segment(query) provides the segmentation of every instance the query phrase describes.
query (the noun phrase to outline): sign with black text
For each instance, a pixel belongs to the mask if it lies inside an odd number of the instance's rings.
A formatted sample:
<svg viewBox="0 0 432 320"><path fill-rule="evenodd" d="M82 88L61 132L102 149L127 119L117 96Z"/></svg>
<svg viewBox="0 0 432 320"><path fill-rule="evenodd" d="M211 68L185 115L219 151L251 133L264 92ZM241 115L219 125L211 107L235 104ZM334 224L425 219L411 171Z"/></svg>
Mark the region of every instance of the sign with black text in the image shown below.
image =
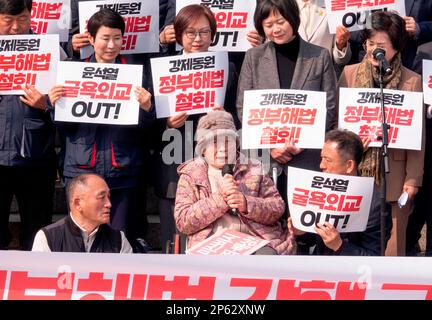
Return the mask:
<svg viewBox="0 0 432 320"><path fill-rule="evenodd" d="M337 26L345 26L350 31L355 31L367 28L370 23L370 15L376 11L396 11L401 17L405 16L405 0L325 0L327 14L330 33L335 34Z"/></svg>
<svg viewBox="0 0 432 320"><path fill-rule="evenodd" d="M13 95L23 95L22 87L26 85L35 86L36 89L43 94L47 93L55 83L56 79L56 70L60 55L59 42L59 38L57 34L49 35L32 35L29 34L25 35L0 36L0 94Z"/></svg>
<svg viewBox="0 0 432 320"><path fill-rule="evenodd" d="M31 29L36 34L58 34L61 42L68 42L69 38L69 30L71 27L71 9L70 0L33 0L31 15Z"/></svg>
<svg viewBox="0 0 432 320"><path fill-rule="evenodd" d="M87 23L91 16L102 8L109 8L119 13L123 18L126 24L121 54L129 54L153 52L159 52L159 5L158 1L131 0L106 0L104 1L93 1L79 2L79 13L80 33L87 32ZM89 57L94 51L91 45L81 49L81 59Z"/></svg>
<svg viewBox="0 0 432 320"><path fill-rule="evenodd" d="M318 223L330 222L340 232L354 232L365 231L367 224L373 191L374 181L373 177L362 177L324 173L296 168L288 166L288 175L289 179L287 187L287 195L289 210L294 227L302 231L316 233L314 227Z"/></svg>
<svg viewBox="0 0 432 320"><path fill-rule="evenodd" d="M227 52L205 52L203 53L193 53L185 55L178 55L160 58L155 58L151 59L151 65L155 99L157 119L167 117L183 112L190 114L206 113L215 107L223 107L225 98L226 86L228 79L228 57Z"/></svg>
<svg viewBox="0 0 432 320"><path fill-rule="evenodd" d="M275 148L283 147L286 141L290 139L300 148L310 148L321 149L324 141L326 118L326 92L321 92L300 90L268 89L263 90L246 90L244 93L244 102L242 134L242 149Z"/></svg>
<svg viewBox="0 0 432 320"><path fill-rule="evenodd" d="M142 78L142 65L108 64L80 62L59 62L58 66L57 83L64 86L63 96L56 102L55 109L55 121L90 123L121 125L131 125L138 124L139 116L139 104L135 96L134 91L136 86L141 86Z"/></svg>
<svg viewBox="0 0 432 320"><path fill-rule="evenodd" d="M422 134L423 102L422 92L392 90L384 89L384 106L386 121L390 126L388 133L389 148L417 150L421 150ZM340 88L339 111L339 127L354 132L362 138L371 138L370 147L380 147L382 143L380 139L382 135L382 118L380 93L380 89L368 88Z"/></svg>
<svg viewBox="0 0 432 320"><path fill-rule="evenodd" d="M424 102L425 104L432 105L432 60L423 59L423 67L422 71L423 75L423 84Z"/></svg>
<svg viewBox="0 0 432 320"><path fill-rule="evenodd" d="M217 31L211 47L211 51L238 51L243 52L251 48L251 44L247 40L246 36L249 31L255 29L253 18L256 5L256 0L178 0L176 2L176 12L178 13L180 9L188 5L195 4L205 5L205 6L209 7L214 14L217 22Z"/></svg>

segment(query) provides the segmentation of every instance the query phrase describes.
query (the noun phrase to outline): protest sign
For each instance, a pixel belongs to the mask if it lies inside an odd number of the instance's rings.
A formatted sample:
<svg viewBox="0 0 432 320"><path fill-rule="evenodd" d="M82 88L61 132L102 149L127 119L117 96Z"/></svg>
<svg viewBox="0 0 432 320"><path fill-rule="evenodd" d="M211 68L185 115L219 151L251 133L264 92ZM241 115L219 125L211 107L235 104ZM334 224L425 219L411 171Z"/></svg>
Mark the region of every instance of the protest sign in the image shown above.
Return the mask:
<svg viewBox="0 0 432 320"><path fill-rule="evenodd" d="M57 63L59 60L59 39L58 35L27 35L0 36L0 94L15 95L23 95L22 87L26 85L36 86L34 87L43 94L48 93L49 89L55 84Z"/></svg>
<svg viewBox="0 0 432 320"><path fill-rule="evenodd" d="M384 102L386 121L390 126L388 133L389 148L417 150L421 150L422 136L423 100L422 93L409 91L392 90L384 89ZM382 137L382 129L381 125L382 121L380 90L372 88L340 88L339 103L339 127L345 129L352 131L360 136L360 138L371 138L370 147L379 147L382 143L379 137Z"/></svg>
<svg viewBox="0 0 432 320"><path fill-rule="evenodd" d="M291 167L288 167L288 173L289 179L287 189L287 196L290 215L295 228L303 231L316 233L314 228L317 223L330 222L340 232L356 232L366 230L373 191L374 179L370 177L363 177L323 173Z"/></svg>
<svg viewBox="0 0 432 320"><path fill-rule="evenodd" d="M187 254L210 255L248 255L253 253L262 247L269 243L269 241L262 239L258 237L233 230L227 229L221 229L213 235L190 248L186 252Z"/></svg>
<svg viewBox="0 0 432 320"><path fill-rule="evenodd" d="M195 114L208 112L214 107L223 107L225 98L226 86L228 79L228 57L226 52L204 52L202 53L196 53L151 59L152 74L157 117L162 118L171 116L181 112L186 112L189 114Z"/></svg>
<svg viewBox="0 0 432 320"><path fill-rule="evenodd" d="M129 54L153 52L159 52L159 5L158 1L130 0L106 0L104 1L93 1L79 2L79 15L80 33L87 32L87 23L91 16L102 8L109 8L119 13L123 18L126 24L121 54ZM89 57L94 51L91 45L81 49L81 59Z"/></svg>
<svg viewBox="0 0 432 320"><path fill-rule="evenodd" d="M68 42L69 38L69 30L71 27L71 9L70 0L33 0L31 15L31 29L36 34L58 34L59 36L60 42Z"/></svg>
<svg viewBox="0 0 432 320"><path fill-rule="evenodd" d="M255 29L253 18L256 5L256 0L225 0L221 1L217 0L176 0L176 9L177 13L184 7L193 4L198 4L208 6L214 14L217 22L217 31L211 47L211 51L247 51L251 46L246 37L248 32Z"/></svg>
<svg viewBox="0 0 432 320"><path fill-rule="evenodd" d="M350 31L358 31L366 28L370 28L370 17L373 12L378 11L392 11L397 12L401 17L405 16L405 0L325 0L326 9L330 33L335 34L337 26L344 26Z"/></svg>
<svg viewBox="0 0 432 320"><path fill-rule="evenodd" d="M134 93L134 87L141 86L142 78L142 65L107 64L80 62L59 62L57 78L57 83L64 86L63 96L56 102L55 109L55 121L125 125L138 124L139 116L139 104Z"/></svg>
<svg viewBox="0 0 432 320"><path fill-rule="evenodd" d="M298 90L246 90L244 93L244 100L242 136L242 149L275 148L283 147L286 141L292 139L296 146L302 148L321 148L324 142L326 119L326 92L321 92Z"/></svg>

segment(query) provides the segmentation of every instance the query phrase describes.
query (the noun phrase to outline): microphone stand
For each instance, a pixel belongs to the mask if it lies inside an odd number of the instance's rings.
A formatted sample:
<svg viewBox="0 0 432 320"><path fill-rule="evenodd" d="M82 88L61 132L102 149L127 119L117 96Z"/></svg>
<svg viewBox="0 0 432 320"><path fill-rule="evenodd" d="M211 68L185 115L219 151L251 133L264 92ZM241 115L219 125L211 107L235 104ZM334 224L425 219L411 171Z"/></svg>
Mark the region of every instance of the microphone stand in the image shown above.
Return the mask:
<svg viewBox="0 0 432 320"><path fill-rule="evenodd" d="M382 134L381 158L380 160L382 164L381 172L381 176L380 215L380 225L381 247L381 255L384 256L386 243L385 242L386 218L386 175L390 172L389 168L388 155L388 131L390 127L386 122L386 118L384 104L384 95L383 91L384 81L383 79L386 72L383 68L382 62L380 59L379 66L379 79L381 112L382 116L381 120Z"/></svg>

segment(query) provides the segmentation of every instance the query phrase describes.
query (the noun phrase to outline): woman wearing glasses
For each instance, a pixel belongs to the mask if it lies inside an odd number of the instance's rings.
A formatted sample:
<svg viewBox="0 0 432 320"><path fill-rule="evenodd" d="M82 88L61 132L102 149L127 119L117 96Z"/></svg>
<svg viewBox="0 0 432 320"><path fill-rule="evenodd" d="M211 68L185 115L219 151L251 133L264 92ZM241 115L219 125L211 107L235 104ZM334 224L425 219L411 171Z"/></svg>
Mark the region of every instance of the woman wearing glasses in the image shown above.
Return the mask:
<svg viewBox="0 0 432 320"><path fill-rule="evenodd" d="M166 245L167 240L171 239L175 231L175 225L173 215L173 211L178 179L177 169L178 165L187 160L193 155L187 155L187 150L193 150L193 147L188 148L188 145L193 143L194 135L198 119L203 115L195 115L189 116L185 113L180 113L176 115L159 121L159 131L161 136L168 129L176 129L176 136L181 133L181 142L179 139L167 141L162 141L162 139L156 139L161 143L157 146L156 159L156 167L155 192L159 199L159 209L161 221L161 241L163 246ZM181 53L186 55L192 53L207 52L211 44L216 33L216 27L217 23L214 15L207 6L200 5L189 5L182 8L178 13L174 21L175 36L177 43L181 45L183 49ZM229 63L229 71L224 107L226 111L230 112L234 119L237 128L240 123L237 116L235 104L238 76L233 63ZM176 161L176 163L168 164L163 161L163 152L171 152L174 147L176 155L179 151L182 157L181 161Z"/></svg>
<svg viewBox="0 0 432 320"><path fill-rule="evenodd" d="M401 54L408 36L404 19L395 13L385 12L374 12L371 17L371 29L365 29L362 33L362 41L364 45L366 54L361 63L353 65L345 66L344 70L339 81L339 87L366 88L379 88L379 62L374 58L373 53L376 48L382 48L385 52L385 59L389 62L392 69L391 73L384 76L384 89L390 89L408 91L422 91L421 77L403 66L401 62ZM393 226L390 239L387 245L386 255L395 256L405 255L405 238L408 219L412 205L412 201L422 183L424 156L424 145L425 139L423 130L423 137L414 137L422 140L422 151L396 149L389 149L388 155L390 172L386 177L387 181L386 200L392 204L392 216ZM376 182L379 186L381 169L380 160L380 148L368 148L359 167L361 175L374 177ZM397 200L404 191L408 194L408 203L400 209L397 204Z"/></svg>

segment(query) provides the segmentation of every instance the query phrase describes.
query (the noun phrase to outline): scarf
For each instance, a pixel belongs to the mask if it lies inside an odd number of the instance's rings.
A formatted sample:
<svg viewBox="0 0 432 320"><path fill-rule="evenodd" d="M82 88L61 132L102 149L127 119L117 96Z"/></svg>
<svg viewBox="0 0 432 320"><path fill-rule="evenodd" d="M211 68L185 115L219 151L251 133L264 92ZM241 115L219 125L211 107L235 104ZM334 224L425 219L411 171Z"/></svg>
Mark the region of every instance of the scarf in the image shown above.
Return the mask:
<svg viewBox="0 0 432 320"><path fill-rule="evenodd" d="M363 159L359 165L358 170L361 176L374 177L375 182L379 187L381 180L380 171L382 167L380 153L382 148L372 147L367 150L363 155ZM379 85L379 75L378 68L374 67L368 60L366 55L359 66L356 79L354 85L357 88L373 88ZM390 74L385 75L383 81L385 89L397 89L402 76L401 56L399 52L393 59L391 63L392 71Z"/></svg>

